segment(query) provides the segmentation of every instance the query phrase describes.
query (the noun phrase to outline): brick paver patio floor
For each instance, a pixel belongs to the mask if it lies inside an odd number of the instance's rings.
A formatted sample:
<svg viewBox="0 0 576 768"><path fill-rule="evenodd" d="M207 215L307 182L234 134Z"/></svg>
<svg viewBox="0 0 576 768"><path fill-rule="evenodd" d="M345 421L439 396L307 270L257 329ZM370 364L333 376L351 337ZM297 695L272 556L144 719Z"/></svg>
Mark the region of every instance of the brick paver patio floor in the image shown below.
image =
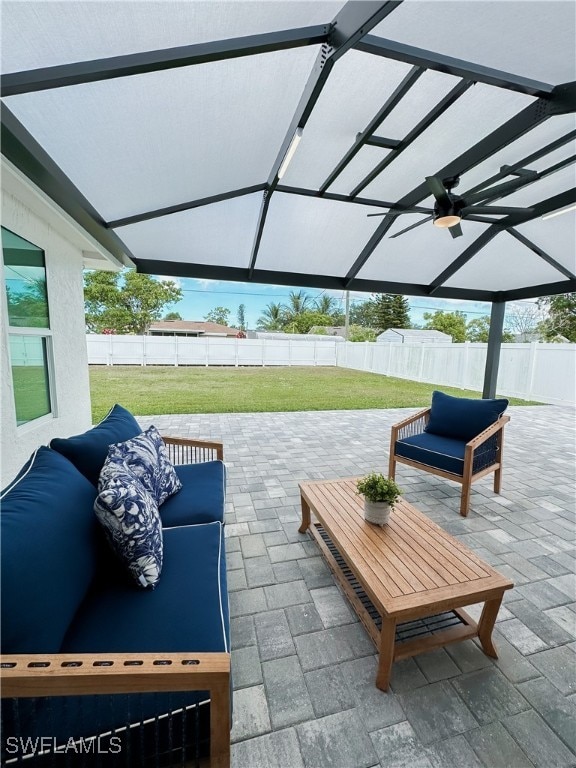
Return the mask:
<svg viewBox="0 0 576 768"><path fill-rule="evenodd" d="M407 499L516 583L506 594L494 634L499 660L487 658L471 640L394 664L389 694L375 689L376 651L337 587L314 542L297 531L300 515L298 481L361 475L370 470L386 471L390 426L415 409L141 417L144 426L154 423L166 434L223 439L228 470L227 534L234 687L233 768L401 768L497 768L558 768L576 765L576 693L575 458L574 411L565 407L511 407L512 420L506 431L503 495L492 494L491 476L473 485L469 518L459 517L459 485L399 465L397 479Z"/></svg>

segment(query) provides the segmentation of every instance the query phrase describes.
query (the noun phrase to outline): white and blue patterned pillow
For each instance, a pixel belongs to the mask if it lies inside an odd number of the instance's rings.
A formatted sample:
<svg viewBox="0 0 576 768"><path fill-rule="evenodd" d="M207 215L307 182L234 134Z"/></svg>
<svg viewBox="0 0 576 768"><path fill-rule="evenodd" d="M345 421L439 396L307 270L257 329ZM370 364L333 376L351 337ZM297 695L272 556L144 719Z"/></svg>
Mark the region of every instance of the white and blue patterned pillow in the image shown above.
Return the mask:
<svg viewBox="0 0 576 768"><path fill-rule="evenodd" d="M110 445L107 457L123 461L155 499L158 506L162 505L166 499L181 489L182 485L169 458L166 447L158 431L154 426L150 426L146 431L127 441Z"/></svg>
<svg viewBox="0 0 576 768"><path fill-rule="evenodd" d="M94 511L104 529L109 542L118 556L125 564L140 587L154 587L159 580L163 558L163 542L161 522L155 499L123 461L108 457L101 472L98 485L99 493L94 505Z"/></svg>

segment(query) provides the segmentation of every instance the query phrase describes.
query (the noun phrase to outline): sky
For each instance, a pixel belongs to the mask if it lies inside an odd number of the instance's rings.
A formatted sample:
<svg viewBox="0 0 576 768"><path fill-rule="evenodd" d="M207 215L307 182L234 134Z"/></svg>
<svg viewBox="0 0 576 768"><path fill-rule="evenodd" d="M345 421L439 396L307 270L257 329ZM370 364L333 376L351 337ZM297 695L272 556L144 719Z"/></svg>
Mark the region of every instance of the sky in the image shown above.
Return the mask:
<svg viewBox="0 0 576 768"><path fill-rule="evenodd" d="M334 297L344 312L345 304L345 292L341 291L250 283L215 281L206 279L175 278L158 278L164 280L173 280L183 290L183 299L166 310L179 312L184 320L204 320L207 313L219 305L230 310L229 323L232 327L237 324L237 314L239 305L244 304L248 329L254 329L265 307L270 303L287 303L290 292L302 290L313 298L329 295ZM453 311L458 310L466 313L468 320L490 314L491 304L484 302L475 302L424 297L407 297L410 304L410 316L412 324L424 324L423 313L438 310ZM350 297L351 305L368 299L371 295L352 291Z"/></svg>

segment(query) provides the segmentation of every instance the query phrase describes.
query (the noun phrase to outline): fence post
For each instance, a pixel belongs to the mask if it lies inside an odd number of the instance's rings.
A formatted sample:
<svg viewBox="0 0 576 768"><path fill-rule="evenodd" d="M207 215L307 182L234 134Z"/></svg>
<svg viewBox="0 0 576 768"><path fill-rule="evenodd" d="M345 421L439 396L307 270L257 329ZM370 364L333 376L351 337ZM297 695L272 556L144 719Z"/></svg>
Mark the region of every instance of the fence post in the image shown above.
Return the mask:
<svg viewBox="0 0 576 768"><path fill-rule="evenodd" d="M365 341L364 344L365 344L364 351L364 357L363 368L366 372L368 369L368 365L367 361L368 357L368 343L370 342Z"/></svg>
<svg viewBox="0 0 576 768"><path fill-rule="evenodd" d="M209 337L205 337L205 367L209 367Z"/></svg>
<svg viewBox="0 0 576 768"><path fill-rule="evenodd" d="M290 339L288 342L289 346L288 347L288 364L290 368L292 365L292 342Z"/></svg>
<svg viewBox="0 0 576 768"><path fill-rule="evenodd" d="M530 342L529 358L528 377L527 396L526 394L527 399L532 399L532 395L535 375L537 358L538 342Z"/></svg>
<svg viewBox="0 0 576 768"><path fill-rule="evenodd" d="M144 334L142 337L142 359L141 366L145 367L146 365L146 337Z"/></svg>
<svg viewBox="0 0 576 768"><path fill-rule="evenodd" d="M423 381L424 358L425 350L425 346L422 342L421 347L421 351L419 363L418 381Z"/></svg>
<svg viewBox="0 0 576 768"><path fill-rule="evenodd" d="M238 348L239 340L237 337L235 340L235 367L238 367L239 361L238 357L239 355Z"/></svg>
<svg viewBox="0 0 576 768"><path fill-rule="evenodd" d="M113 366L113 335L109 335L108 354L108 358L107 365L109 366Z"/></svg>
<svg viewBox="0 0 576 768"><path fill-rule="evenodd" d="M314 346L314 367L316 367L318 363L317 360L317 342L315 341L313 342Z"/></svg>
<svg viewBox="0 0 576 768"><path fill-rule="evenodd" d="M175 341L175 359L174 363L175 367L178 367L179 363L179 338L177 334L176 333L174 337Z"/></svg>

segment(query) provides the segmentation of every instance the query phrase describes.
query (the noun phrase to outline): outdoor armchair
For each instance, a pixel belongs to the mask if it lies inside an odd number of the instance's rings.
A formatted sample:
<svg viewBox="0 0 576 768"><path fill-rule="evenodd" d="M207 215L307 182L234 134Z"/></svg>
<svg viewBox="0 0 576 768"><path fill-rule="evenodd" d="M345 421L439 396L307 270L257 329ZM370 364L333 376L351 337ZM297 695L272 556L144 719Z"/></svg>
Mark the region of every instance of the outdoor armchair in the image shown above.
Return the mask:
<svg viewBox="0 0 576 768"><path fill-rule="evenodd" d="M494 493L501 493L503 450L503 433L505 424L511 419L503 414L508 405L508 399L479 399L455 398L435 390L431 406L394 425L391 434L389 476L394 479L397 462L458 482L462 485L460 512L461 516L468 516L471 484L487 474L494 473Z"/></svg>

